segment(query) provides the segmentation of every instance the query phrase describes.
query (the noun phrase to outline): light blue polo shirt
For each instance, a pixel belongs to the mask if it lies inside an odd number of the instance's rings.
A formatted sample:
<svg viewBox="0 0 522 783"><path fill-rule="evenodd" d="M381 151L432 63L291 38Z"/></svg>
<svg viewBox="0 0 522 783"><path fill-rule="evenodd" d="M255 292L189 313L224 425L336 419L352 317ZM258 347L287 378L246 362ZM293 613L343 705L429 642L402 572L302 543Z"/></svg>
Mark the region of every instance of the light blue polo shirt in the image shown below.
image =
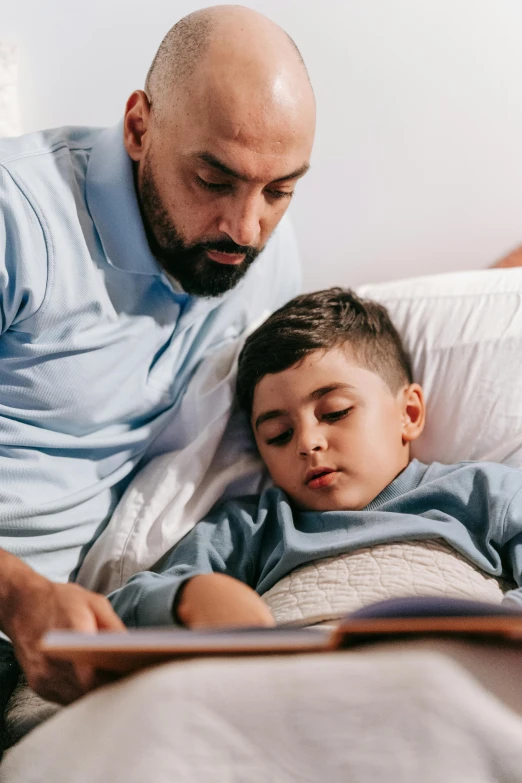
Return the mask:
<svg viewBox="0 0 522 783"><path fill-rule="evenodd" d="M150 253L135 194L131 161L123 146L121 124L111 129L63 128L0 141L0 546L23 559L39 572L58 582L70 579L87 548L102 531L139 460L154 455L154 441L161 432L171 432L172 448L184 446L185 430L175 417L188 381L204 357L239 334L247 324L267 310L273 310L300 291L300 272L296 248L289 222L284 218L264 251L237 287L220 298L200 299L176 292Z"/></svg>

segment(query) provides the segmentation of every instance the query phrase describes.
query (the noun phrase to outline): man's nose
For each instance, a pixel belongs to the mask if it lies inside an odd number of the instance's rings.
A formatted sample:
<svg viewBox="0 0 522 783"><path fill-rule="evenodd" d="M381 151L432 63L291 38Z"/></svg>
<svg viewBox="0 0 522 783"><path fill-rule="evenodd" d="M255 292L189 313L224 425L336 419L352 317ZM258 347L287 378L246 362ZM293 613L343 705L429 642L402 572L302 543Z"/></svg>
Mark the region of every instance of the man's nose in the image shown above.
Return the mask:
<svg viewBox="0 0 522 783"><path fill-rule="evenodd" d="M308 428L303 428L298 435L298 448L300 456L309 456L311 453L324 451L327 447L327 441L319 427L310 427Z"/></svg>
<svg viewBox="0 0 522 783"><path fill-rule="evenodd" d="M262 206L258 195L253 195L239 199L234 202L227 205L227 212L222 216L219 227L220 231L225 233L237 244L243 246L257 247L260 243L261 223L261 216Z"/></svg>

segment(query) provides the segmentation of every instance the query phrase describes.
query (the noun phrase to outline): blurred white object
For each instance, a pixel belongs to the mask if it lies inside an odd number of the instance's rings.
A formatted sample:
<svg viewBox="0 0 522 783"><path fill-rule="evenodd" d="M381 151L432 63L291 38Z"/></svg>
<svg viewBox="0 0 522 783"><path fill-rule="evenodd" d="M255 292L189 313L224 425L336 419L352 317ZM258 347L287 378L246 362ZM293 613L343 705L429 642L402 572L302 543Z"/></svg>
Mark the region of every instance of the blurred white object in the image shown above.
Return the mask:
<svg viewBox="0 0 522 783"><path fill-rule="evenodd" d="M21 127L17 91L17 51L16 46L0 42L0 137L15 136L21 134Z"/></svg>
<svg viewBox="0 0 522 783"><path fill-rule="evenodd" d="M155 667L89 694L61 711L8 751L0 768L0 783L106 783L110 781L169 783L265 783L382 783L522 783L522 695L520 649L503 645L430 639L372 645L359 650L317 655L246 657L182 661Z"/></svg>

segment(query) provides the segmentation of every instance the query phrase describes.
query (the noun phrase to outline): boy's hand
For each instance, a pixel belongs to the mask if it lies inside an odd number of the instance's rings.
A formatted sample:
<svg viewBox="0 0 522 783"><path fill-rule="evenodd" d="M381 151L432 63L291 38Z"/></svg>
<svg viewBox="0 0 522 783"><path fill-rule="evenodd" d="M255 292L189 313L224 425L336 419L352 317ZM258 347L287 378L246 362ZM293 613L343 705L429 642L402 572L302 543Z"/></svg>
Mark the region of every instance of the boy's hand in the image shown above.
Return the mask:
<svg viewBox="0 0 522 783"><path fill-rule="evenodd" d="M275 622L269 609L256 592L243 583L227 575L214 573L198 575L190 579L183 585L175 607L176 619L188 628L212 628L246 626L274 626Z"/></svg>

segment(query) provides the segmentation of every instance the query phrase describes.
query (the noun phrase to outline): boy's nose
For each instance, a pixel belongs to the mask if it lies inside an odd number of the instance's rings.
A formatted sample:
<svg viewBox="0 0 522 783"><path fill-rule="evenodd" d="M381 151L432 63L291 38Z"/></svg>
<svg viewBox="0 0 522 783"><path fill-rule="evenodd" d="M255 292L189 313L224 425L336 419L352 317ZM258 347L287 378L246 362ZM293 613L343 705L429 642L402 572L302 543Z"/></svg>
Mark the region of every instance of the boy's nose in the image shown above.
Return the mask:
<svg viewBox="0 0 522 783"><path fill-rule="evenodd" d="M298 444L299 454L302 456L308 456L312 453L322 451L326 449L326 440L320 431L316 430L306 432L302 432L300 435Z"/></svg>

